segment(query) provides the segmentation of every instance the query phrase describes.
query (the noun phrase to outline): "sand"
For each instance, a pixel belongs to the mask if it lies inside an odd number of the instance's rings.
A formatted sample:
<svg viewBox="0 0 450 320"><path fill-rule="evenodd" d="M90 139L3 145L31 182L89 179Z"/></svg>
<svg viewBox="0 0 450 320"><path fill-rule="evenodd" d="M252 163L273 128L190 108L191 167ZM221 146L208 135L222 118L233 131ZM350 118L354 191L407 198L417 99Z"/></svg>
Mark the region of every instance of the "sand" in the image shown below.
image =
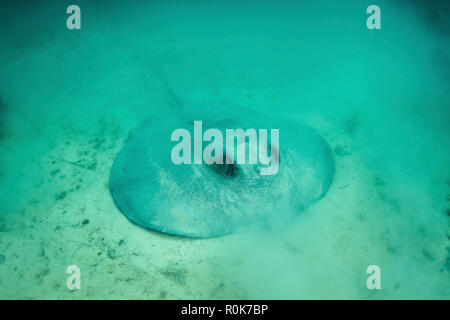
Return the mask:
<svg viewBox="0 0 450 320"><path fill-rule="evenodd" d="M48 2L44 4L9 4L8 11L1 10L1 21L9 26L0 55L1 134L0 147L0 298L5 299L357 299L450 299L450 213L449 92L448 32L421 16L415 5L383 4L384 29L374 34L365 29L365 9L355 2L344 5L298 5L291 11L288 4L275 6L269 3L238 5L164 3L129 7L115 1L107 8L80 1L84 19L81 31L68 31L64 26L65 7ZM290 223L213 239L199 240L170 236L141 228L128 221L115 206L108 189L109 172L115 156L130 133L148 117L167 110L171 100L161 74L180 96L192 99L229 103L305 123L320 132L336 153L336 175L328 194ZM381 267L382 290L367 290L367 266L376 265ZM68 290L66 268L72 264L81 268L81 290Z"/></svg>

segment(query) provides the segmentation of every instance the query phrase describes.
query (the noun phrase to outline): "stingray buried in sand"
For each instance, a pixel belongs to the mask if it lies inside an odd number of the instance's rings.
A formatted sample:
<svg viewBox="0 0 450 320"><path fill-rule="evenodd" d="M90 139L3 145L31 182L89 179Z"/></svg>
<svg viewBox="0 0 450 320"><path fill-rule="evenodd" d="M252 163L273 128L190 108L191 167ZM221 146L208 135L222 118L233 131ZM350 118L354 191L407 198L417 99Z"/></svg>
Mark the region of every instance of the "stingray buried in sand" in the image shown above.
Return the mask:
<svg viewBox="0 0 450 320"><path fill-rule="evenodd" d="M198 103L185 103L178 105L175 113L163 113L147 119L140 129L125 142L123 148L117 155L111 171L110 182L110 190L116 205L129 220L143 227L174 235L193 237L213 237L228 234L258 223L291 218L324 196L329 188L334 176L335 167L333 155L330 148L323 138L312 129L298 123L266 116L249 110L233 107L205 105ZM171 160L172 149L176 143L171 141L172 132L179 128L185 128L193 133L194 121L202 121L204 129L213 128L220 130L225 138L226 129L279 129L279 171L273 175L264 175L258 174L263 167L259 162L255 164L204 164L174 164ZM238 143L235 148L241 148ZM228 156L224 150L224 157Z"/></svg>

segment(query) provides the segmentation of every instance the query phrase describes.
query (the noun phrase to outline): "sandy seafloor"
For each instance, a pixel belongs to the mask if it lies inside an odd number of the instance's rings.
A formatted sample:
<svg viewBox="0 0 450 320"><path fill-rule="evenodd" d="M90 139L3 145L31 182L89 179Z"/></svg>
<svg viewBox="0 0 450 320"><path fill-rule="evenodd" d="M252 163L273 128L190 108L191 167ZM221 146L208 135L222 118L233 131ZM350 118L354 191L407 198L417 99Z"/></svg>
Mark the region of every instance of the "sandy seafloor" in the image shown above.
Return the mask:
<svg viewBox="0 0 450 320"><path fill-rule="evenodd" d="M370 32L365 26L367 1L258 2L165 1L144 3L119 1L77 1L82 11L82 31L69 31L65 27L67 1L6 1L0 5L0 124L0 299L298 299L309 298L390 299L450 299L450 131L450 77L448 4L428 1L376 1L382 11L382 30ZM305 123L320 132L335 151L336 175L327 195L287 225L206 240L198 240L169 236L141 228L129 222L116 207L107 188L112 162L127 136L149 116L168 111L171 98L162 82L162 74L182 98L228 103ZM374 264L381 267L382 290L366 289L366 266ZM81 269L81 290L70 291L66 287L66 267L77 264Z"/></svg>

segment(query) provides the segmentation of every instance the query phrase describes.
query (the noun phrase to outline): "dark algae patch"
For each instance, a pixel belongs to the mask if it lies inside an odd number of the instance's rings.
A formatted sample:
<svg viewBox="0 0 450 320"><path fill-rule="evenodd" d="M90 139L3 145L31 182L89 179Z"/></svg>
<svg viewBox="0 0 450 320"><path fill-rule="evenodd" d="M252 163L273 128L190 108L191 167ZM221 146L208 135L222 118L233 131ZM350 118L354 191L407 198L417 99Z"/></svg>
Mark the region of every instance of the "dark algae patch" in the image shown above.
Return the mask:
<svg viewBox="0 0 450 320"><path fill-rule="evenodd" d="M65 191L63 191L59 193L55 196L55 200L57 201L62 200L67 196L67 192Z"/></svg>

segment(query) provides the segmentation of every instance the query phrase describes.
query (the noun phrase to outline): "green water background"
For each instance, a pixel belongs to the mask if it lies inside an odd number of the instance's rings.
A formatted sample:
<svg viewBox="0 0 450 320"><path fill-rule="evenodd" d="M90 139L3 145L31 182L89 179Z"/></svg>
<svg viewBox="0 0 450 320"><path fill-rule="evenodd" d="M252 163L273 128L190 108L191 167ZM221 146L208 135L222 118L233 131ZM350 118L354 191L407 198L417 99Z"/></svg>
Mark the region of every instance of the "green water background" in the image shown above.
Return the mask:
<svg viewBox="0 0 450 320"><path fill-rule="evenodd" d="M0 95L1 99L0 214L0 252L6 259L0 266L0 298L100 298L123 297L154 298L426 298L449 298L449 214L450 210L449 97L450 79L448 3L427 1L377 1L382 15L382 30L367 30L366 23L368 1L290 1L281 3L266 1L151 1L147 2L103 1L78 1L82 14L82 30L68 31L65 25L67 1L7 1L0 4ZM113 289L102 289L103 282L120 275L127 266L114 268L118 261L109 264L109 275L97 269L89 275L97 287L75 296L64 288L64 267L71 263L73 238L88 243L101 241L93 234L122 216L110 206L113 213L87 205L81 214L77 204L110 201L106 183L113 157L127 135L147 117L168 109L171 100L160 75L183 97L205 101L225 102L307 123L318 130L336 150L337 169L335 186L330 191L330 201L309 211L283 234L255 234L222 248L218 239L210 249L215 262L201 267L209 272L210 281L190 282L188 276L161 292L159 278L143 267L133 278L153 277L152 290L136 291L140 284L117 282L111 288L121 288L123 296ZM386 286L382 292L368 292L365 286L365 267L370 264L381 264ZM169 260L175 263L179 256L192 253L184 245L208 251L208 244L185 245L183 240L164 238L164 241L181 241ZM55 162L79 165L81 173L76 178L56 171ZM78 233L77 228L56 230L58 224L78 225L84 219L90 219L91 234ZM98 198L91 189L83 191L83 184L93 185L99 180L102 197ZM93 260L97 250L82 254L83 261ZM147 246L156 236L139 233ZM358 187L345 193L345 187L357 182ZM212 287L208 284L219 276L223 277ZM356 216L352 223L341 217Z"/></svg>

